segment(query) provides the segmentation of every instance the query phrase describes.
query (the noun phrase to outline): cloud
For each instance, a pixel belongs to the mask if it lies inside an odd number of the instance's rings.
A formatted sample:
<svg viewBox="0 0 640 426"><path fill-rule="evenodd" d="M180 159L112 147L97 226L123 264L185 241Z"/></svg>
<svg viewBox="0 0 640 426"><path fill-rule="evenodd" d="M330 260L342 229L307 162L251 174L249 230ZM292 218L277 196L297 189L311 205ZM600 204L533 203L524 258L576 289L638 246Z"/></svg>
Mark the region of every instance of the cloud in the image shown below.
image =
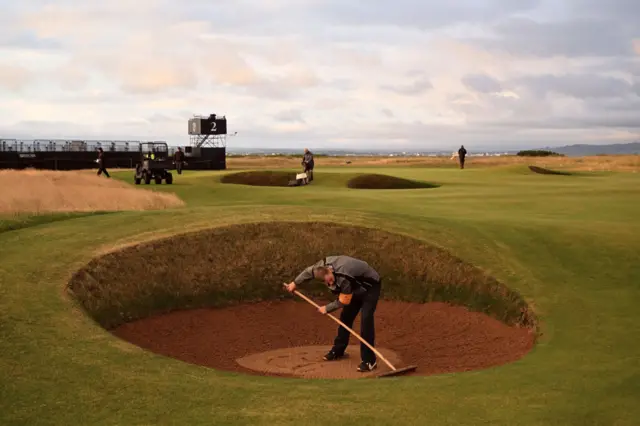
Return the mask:
<svg viewBox="0 0 640 426"><path fill-rule="evenodd" d="M526 86L529 90L538 94L543 95L551 93L555 93L581 99L625 97L633 92L633 86L628 81L618 78L606 76L583 74L542 75L523 78L518 81Z"/></svg>
<svg viewBox="0 0 640 426"><path fill-rule="evenodd" d="M26 88L33 79L33 74L31 71L20 66L0 63L0 87L11 92L19 92Z"/></svg>
<svg viewBox="0 0 640 426"><path fill-rule="evenodd" d="M339 25L354 26L372 26L391 25L401 27L413 27L421 29L432 29L465 22L469 23L486 22L504 16L519 12L526 12L539 4L539 0L523 0L516 2L511 2L496 0L460 0L453 2L397 0L392 4L383 0L353 1L327 0L312 7L315 16L321 17L328 21Z"/></svg>
<svg viewBox="0 0 640 426"><path fill-rule="evenodd" d="M634 47L631 41L640 35L637 24L640 13L640 3L633 0L613 0L605 2L594 0L566 0L561 8L559 4L551 17L551 10L545 20L524 16L509 16L499 20L488 27L488 31L480 37L468 37L465 39L487 49L504 51L515 54L547 57L558 56L581 57L605 57L628 56L634 54Z"/></svg>
<svg viewBox="0 0 640 426"><path fill-rule="evenodd" d="M290 109L288 110L281 111L273 115L275 119L282 122L302 123L306 123L302 116L302 111L294 109Z"/></svg>
<svg viewBox="0 0 640 426"><path fill-rule="evenodd" d="M491 93L500 92L502 89L500 82L490 76L483 74L471 74L465 75L462 79L462 83L467 87L472 90L481 93Z"/></svg>
<svg viewBox="0 0 640 426"><path fill-rule="evenodd" d="M384 90L391 91L401 95L413 96L422 94L430 90L434 87L430 80L426 77L422 77L409 84L399 85L391 85L385 84L380 87Z"/></svg>
<svg viewBox="0 0 640 426"><path fill-rule="evenodd" d="M0 88L3 98L0 131L1 137L90 137L162 139L180 145L187 143L186 122L193 113L227 115L230 132L239 131L232 144L297 146L302 139L312 146L449 148L463 143L469 147L547 145L554 141L615 140L640 134L640 35L637 24L640 2L628 0L509 1L505 0L461 0L449 2L399 0L391 4L382 1L294 0L240 0L232 2L193 0L186 5L166 0L58 1L0 2Z"/></svg>

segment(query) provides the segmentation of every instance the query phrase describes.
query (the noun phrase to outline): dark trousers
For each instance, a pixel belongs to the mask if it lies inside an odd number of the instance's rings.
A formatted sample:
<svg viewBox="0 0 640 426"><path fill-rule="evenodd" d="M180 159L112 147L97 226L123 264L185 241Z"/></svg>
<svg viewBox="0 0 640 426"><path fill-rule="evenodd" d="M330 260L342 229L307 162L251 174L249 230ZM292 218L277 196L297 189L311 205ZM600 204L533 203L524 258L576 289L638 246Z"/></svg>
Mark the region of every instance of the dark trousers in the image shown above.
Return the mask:
<svg viewBox="0 0 640 426"><path fill-rule="evenodd" d="M359 311L362 311L360 336L372 346L375 347L375 328L374 315L380 295L381 285L379 284L369 290L363 295L358 298L354 297L349 305L342 308L340 320L350 328L352 328L353 323ZM337 335L334 342L333 351L338 354L343 354L347 348L351 334L344 327L339 326ZM376 361L376 355L365 344L361 343L361 348L360 352L362 361L373 363Z"/></svg>
<svg viewBox="0 0 640 426"><path fill-rule="evenodd" d="M181 161L176 161L176 169L178 174L181 174L182 172L183 162Z"/></svg>
<svg viewBox="0 0 640 426"><path fill-rule="evenodd" d="M110 176L108 172L104 166L100 166L98 171L97 174L99 177L103 172L107 177L111 177Z"/></svg>
<svg viewBox="0 0 640 426"><path fill-rule="evenodd" d="M460 163L460 168L463 169L464 169L465 158L464 157L460 157L459 159Z"/></svg>
<svg viewBox="0 0 640 426"><path fill-rule="evenodd" d="M313 181L313 169L311 168L305 167L304 171L307 175L307 178L309 182Z"/></svg>

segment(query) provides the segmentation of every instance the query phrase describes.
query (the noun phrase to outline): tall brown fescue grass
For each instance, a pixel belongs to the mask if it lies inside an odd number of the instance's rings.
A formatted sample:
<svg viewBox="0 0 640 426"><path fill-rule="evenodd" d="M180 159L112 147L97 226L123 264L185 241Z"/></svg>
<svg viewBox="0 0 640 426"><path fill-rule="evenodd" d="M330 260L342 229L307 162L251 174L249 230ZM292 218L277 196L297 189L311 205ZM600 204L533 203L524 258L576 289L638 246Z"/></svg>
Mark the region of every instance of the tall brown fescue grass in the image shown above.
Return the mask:
<svg viewBox="0 0 640 426"><path fill-rule="evenodd" d="M174 194L163 193L135 188L123 182L86 172L70 171L9 170L0 170L0 214L8 215L27 214L40 214L54 212L82 212L161 209L181 206L185 203Z"/></svg>
<svg viewBox="0 0 640 426"><path fill-rule="evenodd" d="M528 157L508 156L492 157L472 156L466 158L465 168L494 167L516 165L527 166L531 165L548 168L556 168L579 171L613 171L640 172L640 155L603 155L601 156L567 157ZM453 168L459 167L457 160L449 157L387 157L355 156L353 157L319 157L315 159L316 167L326 167L393 166L440 167ZM226 159L228 169L255 168L273 168L278 167L301 168L301 157L284 157L257 156L235 157L231 156Z"/></svg>
<svg viewBox="0 0 640 426"><path fill-rule="evenodd" d="M281 283L291 281L301 270L328 255L344 254L364 259L381 274L383 281L382 298L421 303L439 301L465 306L472 310L483 312L510 325L536 328L536 317L521 296L478 268L459 259L444 250L411 238L374 229L344 226L328 223L304 223L271 222L231 226L176 236L130 247L96 258L74 275L69 286L88 313L106 328L115 327L125 322L178 309L224 306L229 304L287 297ZM311 282L303 287L308 294L317 297L331 297L321 284Z"/></svg>

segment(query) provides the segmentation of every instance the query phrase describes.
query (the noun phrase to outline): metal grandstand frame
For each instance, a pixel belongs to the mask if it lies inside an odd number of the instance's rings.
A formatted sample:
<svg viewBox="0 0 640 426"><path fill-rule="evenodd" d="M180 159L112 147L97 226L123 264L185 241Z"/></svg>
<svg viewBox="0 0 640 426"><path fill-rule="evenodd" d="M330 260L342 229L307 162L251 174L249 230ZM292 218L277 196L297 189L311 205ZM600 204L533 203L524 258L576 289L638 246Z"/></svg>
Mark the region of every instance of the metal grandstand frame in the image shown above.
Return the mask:
<svg viewBox="0 0 640 426"><path fill-rule="evenodd" d="M205 146L216 147L222 147L226 148L227 144L227 134L221 135L190 135L190 145L194 147L201 147Z"/></svg>

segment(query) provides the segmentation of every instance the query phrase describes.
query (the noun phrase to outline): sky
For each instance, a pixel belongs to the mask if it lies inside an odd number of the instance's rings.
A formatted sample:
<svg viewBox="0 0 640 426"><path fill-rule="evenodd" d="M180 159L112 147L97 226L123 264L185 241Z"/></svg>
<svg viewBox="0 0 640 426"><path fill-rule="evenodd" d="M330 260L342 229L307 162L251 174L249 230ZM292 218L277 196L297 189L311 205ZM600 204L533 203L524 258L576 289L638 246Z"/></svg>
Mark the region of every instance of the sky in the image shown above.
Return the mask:
<svg viewBox="0 0 640 426"><path fill-rule="evenodd" d="M622 143L640 140L640 0L451 0L447 2L431 0L271 0L195 1L141 0L78 1L0 0L0 138L26 138L164 140L175 146L189 144L187 120L195 115L227 116L229 133L227 147L370 149L456 149L463 144L469 149L515 149L584 143L595 144Z"/></svg>

